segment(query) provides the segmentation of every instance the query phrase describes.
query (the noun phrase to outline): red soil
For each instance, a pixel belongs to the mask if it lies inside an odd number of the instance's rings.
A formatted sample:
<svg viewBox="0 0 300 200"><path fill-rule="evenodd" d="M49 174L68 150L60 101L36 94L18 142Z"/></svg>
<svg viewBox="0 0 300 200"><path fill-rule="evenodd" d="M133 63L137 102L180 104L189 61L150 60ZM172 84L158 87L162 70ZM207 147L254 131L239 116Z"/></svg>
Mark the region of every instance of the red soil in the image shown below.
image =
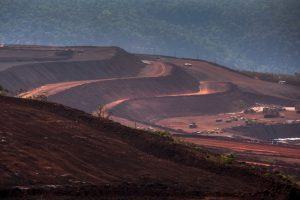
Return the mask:
<svg viewBox="0 0 300 200"><path fill-rule="evenodd" d="M277 157L283 157L300 159L300 147L289 147L273 145L249 143L241 142L226 140L221 140L210 138L184 138L185 141L190 142L204 146L220 148L224 148L239 152L246 152L259 155L269 155Z"/></svg>
<svg viewBox="0 0 300 200"><path fill-rule="evenodd" d="M151 74L143 74L143 77L122 78L111 80L101 80L71 88L51 96L47 99L50 101L57 102L88 112L92 112L96 110L99 105L103 106L110 103L124 99L131 99L143 97L149 97L156 96L178 94L196 92L199 86L197 81L189 77L186 73L176 66L154 62L152 67L148 66L151 69L164 69L162 70L152 70Z"/></svg>
<svg viewBox="0 0 300 200"><path fill-rule="evenodd" d="M268 199L277 195L283 198L290 194L290 186L280 189L276 189L281 183L270 182L266 179L250 173L245 169L238 167L227 167L225 171L221 172L223 167L206 160L207 153L194 150L182 144L170 144L171 140L121 126L112 122L94 118L82 112L58 105L40 102L0 97L0 104L1 108L0 119L1 124L0 129L1 137L0 154L0 195L8 195L7 190L1 189L17 186L24 188L40 187L33 192L26 195L43 195L46 199L49 192L54 192L58 189L43 190L45 185L53 185L61 191L64 185L70 186L64 190L63 195L71 196L76 194L72 187L85 190L85 195L94 194L95 188L89 189L84 185L95 185L97 189L97 195L110 193L102 190L105 183L107 189L114 186L115 196L128 195L131 190L140 191L139 195L180 195L197 197L211 196L215 193L219 196L238 197L242 194L249 198L253 195L260 197L264 196ZM154 185L146 187L155 189L136 189L145 183ZM266 196L260 192L265 190L274 191ZM159 184L170 189L166 190L157 188ZM174 189L180 184L180 192ZM126 186L120 184L126 182Z"/></svg>

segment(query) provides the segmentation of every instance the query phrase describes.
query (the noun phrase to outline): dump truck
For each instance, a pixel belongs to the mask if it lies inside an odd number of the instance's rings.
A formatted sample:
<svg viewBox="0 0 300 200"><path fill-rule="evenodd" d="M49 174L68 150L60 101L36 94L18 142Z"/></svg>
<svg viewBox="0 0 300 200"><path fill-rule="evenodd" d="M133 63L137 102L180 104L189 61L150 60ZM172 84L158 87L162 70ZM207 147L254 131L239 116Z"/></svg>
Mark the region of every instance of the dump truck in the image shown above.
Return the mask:
<svg viewBox="0 0 300 200"><path fill-rule="evenodd" d="M192 129L197 128L197 126L195 122L193 122L189 124L189 128Z"/></svg>
<svg viewBox="0 0 300 200"><path fill-rule="evenodd" d="M193 65L190 63L184 63L184 66L191 67Z"/></svg>
<svg viewBox="0 0 300 200"><path fill-rule="evenodd" d="M288 84L287 83L287 81L280 80L278 83L282 85Z"/></svg>

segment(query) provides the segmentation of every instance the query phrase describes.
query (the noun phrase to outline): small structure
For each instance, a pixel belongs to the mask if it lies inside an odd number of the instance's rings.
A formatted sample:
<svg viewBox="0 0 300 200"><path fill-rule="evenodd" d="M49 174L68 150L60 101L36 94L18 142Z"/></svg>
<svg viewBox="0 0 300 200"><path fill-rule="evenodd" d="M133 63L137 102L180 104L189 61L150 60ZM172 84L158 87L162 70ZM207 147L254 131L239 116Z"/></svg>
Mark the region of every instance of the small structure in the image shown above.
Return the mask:
<svg viewBox="0 0 300 200"><path fill-rule="evenodd" d="M185 63L184 66L188 66L189 67L193 65L190 63Z"/></svg>
<svg viewBox="0 0 300 200"><path fill-rule="evenodd" d="M252 108L249 108L245 110L244 109L244 114L253 114L257 112Z"/></svg>
<svg viewBox="0 0 300 200"><path fill-rule="evenodd" d="M155 129L154 128L150 126L149 128L148 126L148 131L155 131Z"/></svg>
<svg viewBox="0 0 300 200"><path fill-rule="evenodd" d="M231 117L230 120L233 121L231 122L238 121L238 118L236 117Z"/></svg>
<svg viewBox="0 0 300 200"><path fill-rule="evenodd" d="M296 113L300 114L300 104L299 104L295 106L295 109Z"/></svg>
<svg viewBox="0 0 300 200"><path fill-rule="evenodd" d="M194 131L193 134L201 134L201 131Z"/></svg>
<svg viewBox="0 0 300 200"><path fill-rule="evenodd" d="M287 83L287 81L280 80L278 83L282 85L288 84Z"/></svg>
<svg viewBox="0 0 300 200"><path fill-rule="evenodd" d="M189 128L192 129L197 128L197 126L195 122L193 122L189 124Z"/></svg>
<svg viewBox="0 0 300 200"><path fill-rule="evenodd" d="M73 56L75 52L71 49L66 49L59 51L55 52L55 55L58 56Z"/></svg>
<svg viewBox="0 0 300 200"><path fill-rule="evenodd" d="M216 122L221 123L219 122L223 122L223 119L216 119Z"/></svg>
<svg viewBox="0 0 300 200"><path fill-rule="evenodd" d="M5 45L1 43L0 44L0 48L3 48Z"/></svg>
<svg viewBox="0 0 300 200"><path fill-rule="evenodd" d="M269 108L267 107L263 109L264 118L275 118L280 117L280 114L278 109L274 108Z"/></svg>

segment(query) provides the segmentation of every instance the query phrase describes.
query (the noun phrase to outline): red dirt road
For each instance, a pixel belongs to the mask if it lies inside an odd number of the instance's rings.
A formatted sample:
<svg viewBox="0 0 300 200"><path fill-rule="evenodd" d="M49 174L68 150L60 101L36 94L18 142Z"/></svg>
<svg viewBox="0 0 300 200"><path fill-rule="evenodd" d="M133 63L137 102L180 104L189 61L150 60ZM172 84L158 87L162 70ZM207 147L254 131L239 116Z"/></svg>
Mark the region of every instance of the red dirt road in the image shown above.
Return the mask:
<svg viewBox="0 0 300 200"><path fill-rule="evenodd" d="M28 98L41 95L50 96L51 96L69 89L86 84L98 82L110 81L119 80L127 80L140 78L155 77L159 77L168 75L170 72L170 68L163 64L164 63L156 62L152 62L152 64L148 65L140 72L139 76L135 77L114 78L106 79L91 80L79 81L65 82L52 84L48 84L18 95L20 97L24 98Z"/></svg>
<svg viewBox="0 0 300 200"><path fill-rule="evenodd" d="M289 147L273 145L263 144L249 143L224 140L205 138L183 138L184 141L204 146L218 148L223 148L228 149L239 152L248 152L253 154L262 155L268 155L280 157L284 157L300 159L300 148L298 147Z"/></svg>

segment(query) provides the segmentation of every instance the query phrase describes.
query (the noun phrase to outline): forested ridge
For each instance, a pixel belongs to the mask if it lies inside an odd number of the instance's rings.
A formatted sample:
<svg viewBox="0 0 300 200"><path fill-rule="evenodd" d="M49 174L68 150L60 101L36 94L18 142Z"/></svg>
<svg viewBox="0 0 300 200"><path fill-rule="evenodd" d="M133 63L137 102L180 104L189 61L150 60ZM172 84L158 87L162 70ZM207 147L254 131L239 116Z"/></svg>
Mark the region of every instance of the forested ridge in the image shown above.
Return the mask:
<svg viewBox="0 0 300 200"><path fill-rule="evenodd" d="M255 70L282 73L292 73L300 71L300 0L294 0L170 0L41 0L0 0L0 43L19 44L76 45L110 45L119 46L133 52L160 54L204 59L242 70Z"/></svg>

